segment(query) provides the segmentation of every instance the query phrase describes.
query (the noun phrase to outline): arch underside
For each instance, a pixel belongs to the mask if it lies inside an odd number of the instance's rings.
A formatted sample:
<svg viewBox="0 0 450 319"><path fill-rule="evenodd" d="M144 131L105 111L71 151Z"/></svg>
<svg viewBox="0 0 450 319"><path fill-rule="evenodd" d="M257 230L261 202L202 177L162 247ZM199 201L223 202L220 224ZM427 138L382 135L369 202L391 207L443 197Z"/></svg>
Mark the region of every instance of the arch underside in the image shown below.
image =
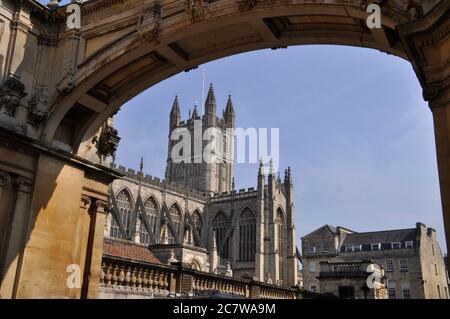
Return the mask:
<svg viewBox="0 0 450 319"><path fill-rule="evenodd" d="M97 129L125 103L146 89L178 73L191 70L204 63L235 54L262 49L279 49L294 45L317 44L346 45L376 49L408 59L396 30L396 26L407 21L406 17L400 15L395 11L386 11L382 17L382 28L369 29L366 24L366 19L369 14L358 6L324 4L310 5L287 4L241 12L210 18L205 17L200 21L192 21L182 4L179 18L174 9L165 11L163 2L162 19L156 27L154 18L149 18L151 28L146 29L138 24L146 19L135 10L130 10L128 17L124 12L120 19L105 18L103 24L92 21L86 16L81 32L81 37L84 42L84 56L74 77L75 83L70 93L58 96L41 138L48 142L59 139L59 131L63 129L75 132L70 141L65 141L79 156L84 156L86 149L83 143L90 144L90 139ZM155 27L159 31L155 37ZM70 128L63 127L71 124Z"/></svg>

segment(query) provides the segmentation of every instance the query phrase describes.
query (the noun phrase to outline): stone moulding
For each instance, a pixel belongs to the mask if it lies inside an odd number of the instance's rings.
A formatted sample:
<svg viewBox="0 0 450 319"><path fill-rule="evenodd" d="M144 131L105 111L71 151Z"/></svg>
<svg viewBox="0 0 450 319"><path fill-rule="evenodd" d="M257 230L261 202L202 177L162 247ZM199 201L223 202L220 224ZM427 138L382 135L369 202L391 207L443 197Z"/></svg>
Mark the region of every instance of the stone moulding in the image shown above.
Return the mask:
<svg viewBox="0 0 450 319"><path fill-rule="evenodd" d="M28 104L29 108L29 112L28 116L31 123L36 126L40 124L46 119L49 109L49 102L46 93L46 89L43 87L37 87Z"/></svg>
<svg viewBox="0 0 450 319"><path fill-rule="evenodd" d="M3 84L0 88L0 110L2 109L6 114L13 117L17 108L20 104L22 99L28 94L25 92L25 88L24 84L20 80L20 78L14 75L10 75Z"/></svg>
<svg viewBox="0 0 450 319"><path fill-rule="evenodd" d="M242 12L248 11L252 9L257 5L258 1L259 0L241 0L239 3L239 10Z"/></svg>

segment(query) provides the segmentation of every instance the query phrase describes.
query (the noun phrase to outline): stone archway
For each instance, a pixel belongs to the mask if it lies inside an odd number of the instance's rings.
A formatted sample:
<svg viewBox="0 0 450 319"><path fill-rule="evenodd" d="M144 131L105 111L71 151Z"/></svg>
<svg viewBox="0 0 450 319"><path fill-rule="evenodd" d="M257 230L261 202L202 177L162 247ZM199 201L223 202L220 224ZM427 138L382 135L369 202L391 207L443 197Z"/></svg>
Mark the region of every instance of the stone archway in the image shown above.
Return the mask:
<svg viewBox="0 0 450 319"><path fill-rule="evenodd" d="M5 39L0 50L0 182L0 195L7 199L0 206L0 217L8 227L0 230L0 292L2 297L95 297L100 267L104 214L107 209L108 184L120 174L101 165L103 156L113 153L119 138L105 121L127 101L144 90L177 73L187 71L209 61L234 54L268 48L276 49L299 44L339 44L372 48L399 56L410 61L423 88L424 98L428 101L434 117L439 173L447 243L450 248L450 147L449 28L450 2L443 0L429 0L422 5L413 0L255 0L90 0L81 5L81 24L79 29L66 29L66 6L51 10L33 0L5 0L0 7L0 38ZM369 3L380 4L382 16L382 28L368 29L365 21L368 15L366 8ZM70 264L79 265L84 289L65 286L66 267ZM35 269L42 270L37 277ZM103 134L96 134L100 127Z"/></svg>

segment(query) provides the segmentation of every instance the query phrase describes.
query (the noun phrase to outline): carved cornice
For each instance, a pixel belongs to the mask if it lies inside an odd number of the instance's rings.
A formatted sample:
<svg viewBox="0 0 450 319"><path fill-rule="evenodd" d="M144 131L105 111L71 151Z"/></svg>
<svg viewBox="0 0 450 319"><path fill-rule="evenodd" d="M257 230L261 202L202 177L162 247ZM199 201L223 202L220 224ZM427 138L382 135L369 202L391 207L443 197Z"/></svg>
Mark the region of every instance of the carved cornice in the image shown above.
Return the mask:
<svg viewBox="0 0 450 319"><path fill-rule="evenodd" d="M156 41L157 43L160 33L160 27L162 12L162 8L161 4L159 0L155 0L153 4L149 7L144 7L143 12L139 19L138 30L139 36L144 39L151 42Z"/></svg>
<svg viewBox="0 0 450 319"><path fill-rule="evenodd" d="M87 16L93 14L98 10L103 9L117 5L123 4L125 0L92 0L88 2L81 5L81 11L83 15L83 16Z"/></svg>
<svg viewBox="0 0 450 319"><path fill-rule="evenodd" d="M47 95L47 91L45 87L39 86L35 88L35 91L31 97L28 104L28 110L29 108L28 116L29 120L32 125L38 126L46 119L49 109L49 103Z"/></svg>
<svg viewBox="0 0 450 319"><path fill-rule="evenodd" d="M20 20L16 19L11 21L11 28L14 30L23 31L21 32L28 33L31 29L31 27L24 22Z"/></svg>
<svg viewBox="0 0 450 319"><path fill-rule="evenodd" d="M189 16L190 16L191 20L193 23L198 22L204 20L205 16L205 5L202 0L185 0L185 9Z"/></svg>
<svg viewBox="0 0 450 319"><path fill-rule="evenodd" d="M423 97L425 101L430 102L430 108L436 108L450 105L450 77L447 77L447 79L441 82L437 83L433 83L425 84L423 88Z"/></svg>
<svg viewBox="0 0 450 319"><path fill-rule="evenodd" d="M6 172L1 171L0 174L0 186L4 186L3 185L11 183L11 176Z"/></svg>
<svg viewBox="0 0 450 319"><path fill-rule="evenodd" d="M32 182L33 181L28 178L21 176L15 176L17 177L13 178L13 184L17 191L19 192L23 192L28 193L31 191Z"/></svg>
<svg viewBox="0 0 450 319"><path fill-rule="evenodd" d="M239 3L239 10L242 12L248 11L252 9L257 5L258 1L259 0L240 0Z"/></svg>
<svg viewBox="0 0 450 319"><path fill-rule="evenodd" d="M99 199L95 199L93 203L93 204L95 208L95 212L98 213L105 214L105 215L109 213L112 207L111 203L108 203L110 202Z"/></svg>
<svg viewBox="0 0 450 319"><path fill-rule="evenodd" d="M38 37L38 44L40 45L44 45L48 46L57 47L58 46L58 42L57 38L51 35L42 33Z"/></svg>
<svg viewBox="0 0 450 319"><path fill-rule="evenodd" d="M446 58L444 51L444 40L448 38L450 27L450 1L444 1L435 7L422 19L418 21L404 24L397 27L397 30L402 40L405 49L423 88L423 96L426 101L431 101L442 97L441 94L448 86L448 79L449 75L445 73Z"/></svg>
<svg viewBox="0 0 450 319"><path fill-rule="evenodd" d="M80 208L88 210L92 202L91 198L89 196L83 195L82 195L80 203Z"/></svg>
<svg viewBox="0 0 450 319"><path fill-rule="evenodd" d="M20 78L14 75L10 75L6 80L0 87L0 108L3 112L9 116L14 116L15 112L17 108L20 104L22 100L27 94L25 92L25 88L24 84L20 80Z"/></svg>

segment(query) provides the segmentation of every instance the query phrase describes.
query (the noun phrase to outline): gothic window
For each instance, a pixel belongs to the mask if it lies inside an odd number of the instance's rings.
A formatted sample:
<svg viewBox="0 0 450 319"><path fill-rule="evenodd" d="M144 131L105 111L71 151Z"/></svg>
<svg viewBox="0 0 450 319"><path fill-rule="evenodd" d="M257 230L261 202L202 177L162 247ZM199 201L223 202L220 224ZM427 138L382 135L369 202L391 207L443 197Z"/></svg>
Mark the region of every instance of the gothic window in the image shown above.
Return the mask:
<svg viewBox="0 0 450 319"><path fill-rule="evenodd" d="M119 217L124 227L125 232L127 233L127 238L129 232L131 220L132 203L131 196L128 191L124 189L116 197L117 209L119 213ZM110 236L117 238L124 238L123 234L120 231L119 224L113 216L111 224Z"/></svg>
<svg viewBox="0 0 450 319"><path fill-rule="evenodd" d="M247 207L241 214L239 218L239 260L244 261L252 261L255 259L256 239L256 217L254 213Z"/></svg>
<svg viewBox="0 0 450 319"><path fill-rule="evenodd" d="M152 196L145 201L144 205L145 211L145 215L144 215L153 234L157 233L156 232L157 209L157 205L155 200ZM150 235L143 221L141 221L140 226L140 242L146 244L150 243Z"/></svg>
<svg viewBox="0 0 450 319"><path fill-rule="evenodd" d="M203 224L201 216L198 210L196 210L192 215L192 220L194 225L193 225L197 232L200 238L201 238L202 234L202 228ZM200 244L194 236L195 244L196 246L200 246Z"/></svg>
<svg viewBox="0 0 450 319"><path fill-rule="evenodd" d="M218 246L218 250L219 249L221 244L225 237L227 229L228 223L228 221L225 215L221 212L219 212L215 217L212 224L214 230L216 234L216 242ZM220 260L223 265L228 259L229 261L229 240L227 237L226 242L225 242L221 251L219 251Z"/></svg>
<svg viewBox="0 0 450 319"><path fill-rule="evenodd" d="M275 222L277 230L278 237L277 240L277 248L279 256L279 262L280 280L283 280L284 268L285 246L285 226L284 217L283 213L280 208L278 208L276 214L276 218Z"/></svg>
<svg viewBox="0 0 450 319"><path fill-rule="evenodd" d="M191 263L192 270L193 269L198 271L202 271L202 268L199 262L195 259L193 259Z"/></svg>
<svg viewBox="0 0 450 319"><path fill-rule="evenodd" d="M182 217L181 211L177 205L173 204L169 211L170 216L172 223L174 227L173 232L174 232L179 236L180 236L180 232ZM171 231L168 232L169 236L169 243L171 243L171 244L176 242L175 239L176 236Z"/></svg>

